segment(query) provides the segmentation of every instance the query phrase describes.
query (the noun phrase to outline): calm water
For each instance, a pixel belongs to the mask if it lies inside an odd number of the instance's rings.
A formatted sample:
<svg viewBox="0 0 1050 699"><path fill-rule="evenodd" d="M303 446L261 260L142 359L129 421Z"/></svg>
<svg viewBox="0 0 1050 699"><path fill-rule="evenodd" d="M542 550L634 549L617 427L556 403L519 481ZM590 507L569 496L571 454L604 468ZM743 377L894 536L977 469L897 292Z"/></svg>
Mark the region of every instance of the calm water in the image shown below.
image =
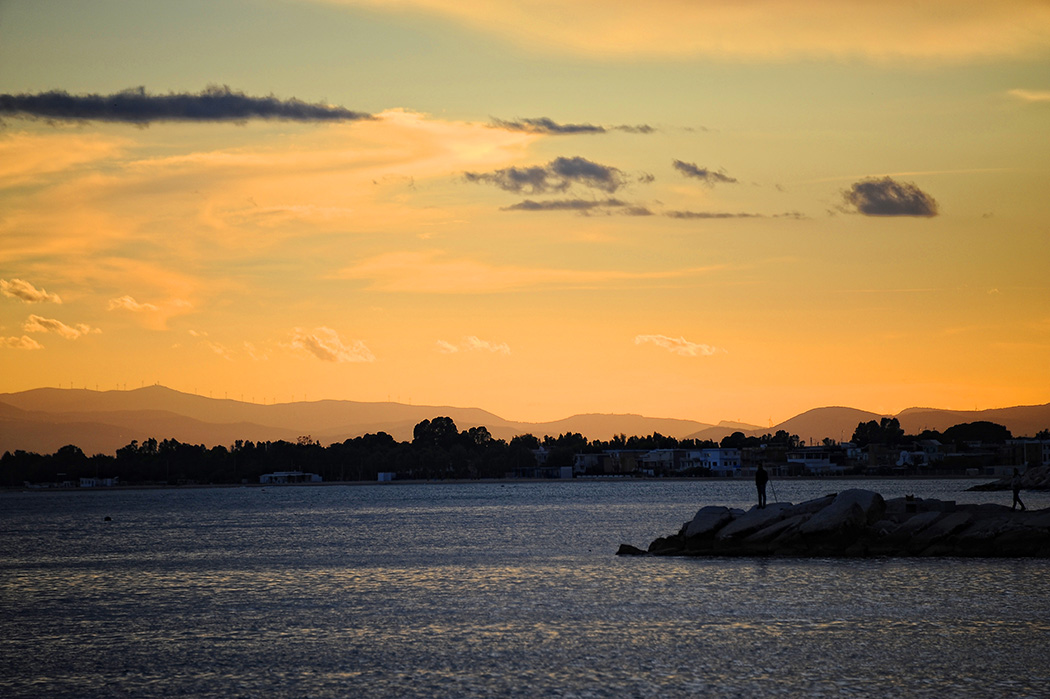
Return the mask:
<svg viewBox="0 0 1050 699"><path fill-rule="evenodd" d="M750 505L752 486L743 482L573 482L562 483L440 484L0 494L0 696L514 696L637 697L793 695L988 696L1050 696L1050 560L772 560L619 558L613 555L621 541L644 547L654 537L674 532L704 504ZM962 493L973 481L777 481L776 496L795 502L849 487L869 487L891 498L906 493L968 502L1009 502L1010 493ZM1050 507L1050 493L1025 495L1029 507Z"/></svg>

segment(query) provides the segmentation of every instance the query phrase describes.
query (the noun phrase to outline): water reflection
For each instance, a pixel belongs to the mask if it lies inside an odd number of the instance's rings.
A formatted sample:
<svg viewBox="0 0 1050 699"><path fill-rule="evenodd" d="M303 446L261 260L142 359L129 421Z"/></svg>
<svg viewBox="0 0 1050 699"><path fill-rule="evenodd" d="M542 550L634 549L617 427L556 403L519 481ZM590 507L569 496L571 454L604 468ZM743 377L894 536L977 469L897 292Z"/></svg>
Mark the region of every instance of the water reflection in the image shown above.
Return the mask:
<svg viewBox="0 0 1050 699"><path fill-rule="evenodd" d="M568 484L251 489L2 496L0 579L0 694L7 696L161 695L360 696L663 696L863 693L915 696L1041 694L1050 683L1044 649L1050 641L1050 593L1037 582L1050 576L1048 561L647 559L613 557L620 541L641 542L677 529L701 504L752 498L748 483ZM798 500L827 490L820 482Z"/></svg>

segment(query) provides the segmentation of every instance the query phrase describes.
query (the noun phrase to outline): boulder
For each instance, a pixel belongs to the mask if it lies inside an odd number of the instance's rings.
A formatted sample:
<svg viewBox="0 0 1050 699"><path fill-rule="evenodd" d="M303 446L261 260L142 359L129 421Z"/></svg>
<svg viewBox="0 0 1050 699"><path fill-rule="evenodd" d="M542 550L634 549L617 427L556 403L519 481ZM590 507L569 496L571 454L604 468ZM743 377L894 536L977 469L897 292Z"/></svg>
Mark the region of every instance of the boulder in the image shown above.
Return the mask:
<svg viewBox="0 0 1050 699"><path fill-rule="evenodd" d="M719 530L715 535L717 540L723 540L746 536L756 531L764 528L782 519L785 512L791 508L791 503L777 503L760 509L756 506L744 514L734 519Z"/></svg>
<svg viewBox="0 0 1050 699"><path fill-rule="evenodd" d="M642 556L647 555L647 552L628 544L621 544L616 554L617 555Z"/></svg>
<svg viewBox="0 0 1050 699"><path fill-rule="evenodd" d="M785 549L790 541L797 535L799 525L807 519L806 515L799 514L778 521L753 533L745 538L743 544L757 549L772 550L778 547Z"/></svg>
<svg viewBox="0 0 1050 699"><path fill-rule="evenodd" d="M684 537L701 537L715 532L720 529L733 519L733 511L726 507L712 506L707 506L700 509L694 517L686 526L684 532Z"/></svg>
<svg viewBox="0 0 1050 699"><path fill-rule="evenodd" d="M838 494L831 503L814 514L800 526L801 534L810 535L832 532L840 532L845 529L855 529L877 521L885 510L886 505L884 499L878 494L871 491L859 489L851 489Z"/></svg>
<svg viewBox="0 0 1050 699"><path fill-rule="evenodd" d="M957 505L953 502L910 498L886 500L872 491L853 489L796 505L784 503L745 512L717 506L704 507L675 535L654 540L647 550L652 555L731 556L767 555L784 556L1050 556L1050 509L1033 512L1012 510L1000 504ZM618 555L644 555L641 550L625 544L621 546Z"/></svg>
<svg viewBox="0 0 1050 699"><path fill-rule="evenodd" d="M972 523L974 515L970 512L963 511L942 516L934 522L925 528L908 542L909 549L916 553L924 553L931 547L938 547L932 551L940 551L941 547L946 544L944 540Z"/></svg>

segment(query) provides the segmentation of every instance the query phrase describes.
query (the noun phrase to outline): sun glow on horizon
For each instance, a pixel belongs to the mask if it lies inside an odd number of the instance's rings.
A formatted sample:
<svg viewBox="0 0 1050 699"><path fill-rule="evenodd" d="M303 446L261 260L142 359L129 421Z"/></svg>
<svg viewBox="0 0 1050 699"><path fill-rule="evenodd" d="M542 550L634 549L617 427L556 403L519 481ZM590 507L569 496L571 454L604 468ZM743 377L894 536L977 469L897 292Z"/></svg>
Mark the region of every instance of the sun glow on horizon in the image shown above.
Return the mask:
<svg viewBox="0 0 1050 699"><path fill-rule="evenodd" d="M1045 61L1050 52L1050 9L1040 2L976 3L730 3L547 3L543 13L516 1L344 0L268 3L249 26L230 5L214 4L193 15L175 4L144 0L134 14L116 0L101 0L57 16L32 2L4 6L0 35L0 345L0 393L45 386L114 387L162 384L183 391L274 400L292 396L482 408L518 422L552 421L583 413L630 413L716 423L732 416L759 426L832 404L891 415L918 404L965 411L1050 401L1050 283L1047 279L1050 167ZM220 38L203 27L237 27Z"/></svg>

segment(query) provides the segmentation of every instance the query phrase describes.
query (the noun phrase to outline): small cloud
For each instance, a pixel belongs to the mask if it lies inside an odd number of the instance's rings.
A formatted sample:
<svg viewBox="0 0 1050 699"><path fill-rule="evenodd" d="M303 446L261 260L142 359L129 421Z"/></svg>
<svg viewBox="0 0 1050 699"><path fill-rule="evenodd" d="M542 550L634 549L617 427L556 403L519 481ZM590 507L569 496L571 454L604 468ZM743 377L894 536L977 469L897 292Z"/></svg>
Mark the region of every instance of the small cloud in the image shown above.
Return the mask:
<svg viewBox="0 0 1050 699"><path fill-rule="evenodd" d="M12 349L25 350L36 350L43 349L43 346L29 336L24 335L20 337L0 337L0 347Z"/></svg>
<svg viewBox="0 0 1050 699"><path fill-rule="evenodd" d="M12 298L17 298L27 303L34 303L49 302L59 304L63 303L57 294L47 292L43 289L37 289L29 282L19 279L13 279L9 281L0 278L0 292L5 296Z"/></svg>
<svg viewBox="0 0 1050 699"><path fill-rule="evenodd" d="M149 311L153 312L159 310L157 306L147 303L139 303L132 296L126 295L121 297L109 300L107 307L108 310L116 310L120 309L135 312Z"/></svg>
<svg viewBox="0 0 1050 699"><path fill-rule="evenodd" d="M0 115L63 121L96 121L129 123L143 125L159 121L200 122L244 122L250 119L269 119L306 122L330 122L372 119L371 115L328 104L305 102L294 98L283 100L274 96L254 97L228 87L212 85L197 93L149 94L144 87L133 88L109 95L92 94L74 95L59 90L33 94L0 94Z"/></svg>
<svg viewBox="0 0 1050 699"><path fill-rule="evenodd" d="M191 329L187 331L190 336L196 338L199 346L207 349L213 353L229 361L234 361L234 353L228 348L220 343L208 339L209 333Z"/></svg>
<svg viewBox="0 0 1050 699"><path fill-rule="evenodd" d="M676 219L739 219L762 218L783 218L801 220L808 218L807 216L799 212L786 212L770 215L758 213L736 212L708 212L684 210L671 210L663 213L664 216Z"/></svg>
<svg viewBox="0 0 1050 699"><path fill-rule="evenodd" d="M219 356L228 361L233 361L233 353L226 347L224 345L207 340L202 340L200 344Z"/></svg>
<svg viewBox="0 0 1050 699"><path fill-rule="evenodd" d="M353 340L348 343L343 341L335 330L321 326L310 332L297 327L294 331L291 346L296 349L305 351L324 361L340 363L375 362L375 357L363 342L359 340Z"/></svg>
<svg viewBox="0 0 1050 699"><path fill-rule="evenodd" d="M720 171L713 171L706 168L702 168L693 163L685 162L677 159L673 161L673 166L686 177L695 178L700 180L710 188L719 183L738 183L737 179L731 177Z"/></svg>
<svg viewBox="0 0 1050 699"><path fill-rule="evenodd" d="M479 351L509 355L511 351L509 347L506 343L500 343L483 340L475 336L468 336L458 345L442 340L437 340L438 351L445 354L452 354L460 352L475 352Z"/></svg>
<svg viewBox="0 0 1050 699"><path fill-rule="evenodd" d="M646 207L632 204L615 198L610 198L603 200L589 200L579 199L536 201L528 199L518 203L501 209L505 211L525 211L534 212L557 211L575 211L583 215L589 215L593 212L599 212L603 211L607 214L616 214L628 216L648 216L653 215L652 211Z"/></svg>
<svg viewBox="0 0 1050 699"><path fill-rule="evenodd" d="M648 125L629 125L607 126L595 125L587 123L581 124L560 124L547 117L516 119L512 121L492 118L492 127L506 130L548 135L605 134L612 129L630 133L645 134L653 133L655 129Z"/></svg>
<svg viewBox="0 0 1050 699"><path fill-rule="evenodd" d="M484 351L502 354L510 354L510 347L505 343L499 343L482 340L475 336L468 336L465 340L465 345L468 350L473 351Z"/></svg>
<svg viewBox="0 0 1050 699"><path fill-rule="evenodd" d="M626 184L626 178L623 172L617 168L600 164L578 156L569 158L559 157L542 166L504 168L490 173L463 173L466 181L491 184L505 191L516 193L541 194L552 192L564 192L574 185L578 185L611 193Z"/></svg>
<svg viewBox="0 0 1050 699"><path fill-rule="evenodd" d="M1032 103L1041 103L1050 102L1050 90L1039 90L1013 89L1006 92L1010 96L1025 102Z"/></svg>
<svg viewBox="0 0 1050 699"><path fill-rule="evenodd" d="M100 329L91 327L85 324L78 324L74 326L69 326L55 319L50 319L35 315L30 315L23 327L25 332L53 332L66 339L74 340L88 334L96 334L101 333Z"/></svg>
<svg viewBox="0 0 1050 699"><path fill-rule="evenodd" d="M726 351L709 345L695 343L688 341L683 337L674 338L662 335L638 335L633 339L636 345L648 343L654 344L677 355L694 357L699 356L709 356Z"/></svg>
<svg viewBox="0 0 1050 699"><path fill-rule="evenodd" d="M578 199L558 200L536 201L528 199L502 209L508 211L571 211L586 212L602 208L616 208L629 206L627 202L613 198L601 200L590 200Z"/></svg>
<svg viewBox="0 0 1050 699"><path fill-rule="evenodd" d="M267 353L258 349L253 343L245 341L243 344L245 350L251 359L257 361L264 361L270 359Z"/></svg>
<svg viewBox="0 0 1050 699"><path fill-rule="evenodd" d="M854 207L860 213L867 216L899 216L932 217L938 214L938 206L935 200L912 183L898 182L889 177L867 179L853 184L850 190L842 192L847 205Z"/></svg>
<svg viewBox="0 0 1050 699"><path fill-rule="evenodd" d="M671 218L680 219L721 219L744 218L762 218L763 214L747 213L709 212L700 212L684 210L667 211L664 215Z"/></svg>
<svg viewBox="0 0 1050 699"><path fill-rule="evenodd" d="M514 131L519 131L552 135L583 134L597 134L606 133L605 127L588 124L560 124L549 118L542 117L540 118L527 118L510 121L492 118L493 127Z"/></svg>

